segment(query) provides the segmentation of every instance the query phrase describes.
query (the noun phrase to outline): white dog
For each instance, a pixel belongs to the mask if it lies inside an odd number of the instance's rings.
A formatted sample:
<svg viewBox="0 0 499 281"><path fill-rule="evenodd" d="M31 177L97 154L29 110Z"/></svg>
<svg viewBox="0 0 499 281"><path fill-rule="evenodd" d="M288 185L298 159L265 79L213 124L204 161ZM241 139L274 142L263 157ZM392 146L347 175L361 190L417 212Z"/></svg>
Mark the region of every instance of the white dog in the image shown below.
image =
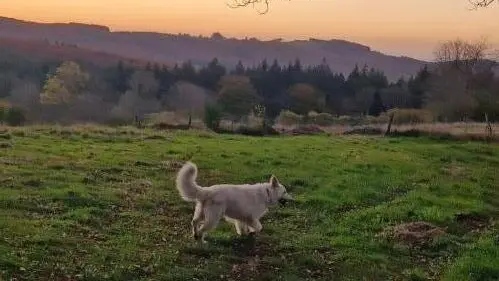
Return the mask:
<svg viewBox="0 0 499 281"><path fill-rule="evenodd" d="M191 225L194 238L205 243L205 236L207 232L215 228L222 217L235 225L236 230L239 235L254 234L262 231L262 226L259 220L267 211L269 207L278 203L282 203L289 200L293 200L292 196L288 194L285 187L281 185L275 176L271 177L269 182L250 185L232 185L226 184L207 187L201 187L196 183L197 171L196 165L188 161L178 172L176 182L176 186L181 196L185 201L192 202L196 202L195 210Z"/></svg>

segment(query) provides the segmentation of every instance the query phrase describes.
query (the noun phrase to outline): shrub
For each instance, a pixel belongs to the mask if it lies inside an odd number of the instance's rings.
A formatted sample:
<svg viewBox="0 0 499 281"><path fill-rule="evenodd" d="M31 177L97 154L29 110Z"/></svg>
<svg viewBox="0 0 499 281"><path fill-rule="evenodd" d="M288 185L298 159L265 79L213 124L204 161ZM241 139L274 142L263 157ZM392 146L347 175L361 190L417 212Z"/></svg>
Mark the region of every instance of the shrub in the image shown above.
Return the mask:
<svg viewBox="0 0 499 281"><path fill-rule="evenodd" d="M6 113L6 108L5 108L1 106L0 107L0 124L1 124L5 121Z"/></svg>
<svg viewBox="0 0 499 281"><path fill-rule="evenodd" d="M24 114L21 109L15 108L10 108L4 113L4 117L5 123L6 123L10 126L18 126L23 125L26 120Z"/></svg>
<svg viewBox="0 0 499 281"><path fill-rule="evenodd" d="M207 104L205 108L204 121L206 126L210 129L214 131L216 131L219 129L221 120L222 118L222 111L219 107L218 105L212 104Z"/></svg>
<svg viewBox="0 0 499 281"><path fill-rule="evenodd" d="M335 122L335 118L333 115L326 113L322 113L310 112L308 116L309 116L309 123L310 123L321 126L329 126L334 124Z"/></svg>
<svg viewBox="0 0 499 281"><path fill-rule="evenodd" d="M434 117L430 111L421 109L392 109L387 112L380 115L379 119L388 122L390 114L394 114L393 124L401 125L404 124L430 123L434 121Z"/></svg>
<svg viewBox="0 0 499 281"><path fill-rule="evenodd" d="M276 120L277 124L287 126L297 125L303 122L303 118L304 119L302 115L299 115L293 112L288 110L284 110L283 112L282 110Z"/></svg>
<svg viewBox="0 0 499 281"><path fill-rule="evenodd" d="M354 116L342 115L337 118L336 117L334 122L338 125L346 125L351 126L362 125L366 121L362 119L364 118L360 116Z"/></svg>

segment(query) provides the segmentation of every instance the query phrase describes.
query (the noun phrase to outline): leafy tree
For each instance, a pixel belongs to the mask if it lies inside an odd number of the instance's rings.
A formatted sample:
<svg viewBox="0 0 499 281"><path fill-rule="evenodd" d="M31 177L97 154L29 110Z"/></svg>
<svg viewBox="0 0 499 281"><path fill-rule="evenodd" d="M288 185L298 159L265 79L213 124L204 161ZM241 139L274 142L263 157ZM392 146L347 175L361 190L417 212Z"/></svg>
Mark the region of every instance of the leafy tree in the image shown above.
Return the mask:
<svg viewBox="0 0 499 281"><path fill-rule="evenodd" d="M236 120L248 115L251 111L261 100L252 84L251 83L249 78L244 76L235 76L231 75L223 77L220 83L220 90L218 94L218 102L223 112L227 114L231 117Z"/></svg>
<svg viewBox="0 0 499 281"><path fill-rule="evenodd" d="M472 113L476 107L476 101L472 94L469 90L466 75L457 69L455 69L433 74L432 76L428 98L425 107L431 111L440 121L461 121L471 117Z"/></svg>
<svg viewBox="0 0 499 281"><path fill-rule="evenodd" d="M150 113L156 112L160 110L160 105L156 100L146 99L142 98L137 92L130 90L121 96L119 101L117 105L112 108L111 115L113 118L118 119L129 122L135 119L142 119L145 114Z"/></svg>
<svg viewBox="0 0 499 281"><path fill-rule="evenodd" d="M205 108L205 104L208 102L210 97L207 90L203 88L186 81L180 81L173 85L164 101L167 108L176 112L181 112L189 114L191 116L202 115Z"/></svg>
<svg viewBox="0 0 499 281"><path fill-rule="evenodd" d="M290 98L291 102L291 110L299 114L306 114L311 111L323 111L325 103L324 95L317 90L312 85L303 83L299 83L289 87L288 94Z"/></svg>
<svg viewBox="0 0 499 281"><path fill-rule="evenodd" d="M142 98L147 99L156 99L159 86L159 84L155 77L152 71L139 70L134 72L129 81L130 91L135 93Z"/></svg>
<svg viewBox="0 0 499 281"><path fill-rule="evenodd" d="M59 67L58 67L55 74L49 76L40 95L40 102L43 104L67 104L72 102L76 96L80 95L86 87L89 80L89 74L83 71L77 63L69 61L64 63Z"/></svg>

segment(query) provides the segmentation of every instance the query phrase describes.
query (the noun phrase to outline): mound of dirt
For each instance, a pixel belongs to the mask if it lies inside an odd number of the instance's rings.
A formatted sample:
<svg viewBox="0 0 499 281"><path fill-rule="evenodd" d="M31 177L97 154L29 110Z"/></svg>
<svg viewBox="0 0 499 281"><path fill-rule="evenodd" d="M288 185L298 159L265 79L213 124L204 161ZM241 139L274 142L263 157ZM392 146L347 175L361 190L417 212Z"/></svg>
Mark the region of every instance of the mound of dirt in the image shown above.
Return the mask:
<svg viewBox="0 0 499 281"><path fill-rule="evenodd" d="M490 224L490 220L487 216L479 214L472 213L468 214L458 214L455 216L455 220L463 230L471 232L479 232L487 228Z"/></svg>
<svg viewBox="0 0 499 281"><path fill-rule="evenodd" d="M383 231L382 236L395 241L399 243L405 244L412 247L418 247L425 246L432 242L435 238L446 235L446 233L443 229L436 226L427 222L414 222L402 224L392 227L388 228Z"/></svg>

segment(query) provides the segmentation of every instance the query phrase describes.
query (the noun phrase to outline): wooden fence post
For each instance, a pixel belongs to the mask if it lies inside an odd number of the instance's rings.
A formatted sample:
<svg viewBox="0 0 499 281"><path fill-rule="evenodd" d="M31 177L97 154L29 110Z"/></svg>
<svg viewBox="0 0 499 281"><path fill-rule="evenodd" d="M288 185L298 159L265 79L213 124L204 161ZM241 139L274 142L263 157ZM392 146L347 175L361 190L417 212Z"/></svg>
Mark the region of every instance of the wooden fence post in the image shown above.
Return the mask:
<svg viewBox="0 0 499 281"><path fill-rule="evenodd" d="M394 118L395 113L394 115L393 111L390 115L389 123L388 124L385 134L385 136L389 135L391 132L391 128Z"/></svg>
<svg viewBox="0 0 499 281"><path fill-rule="evenodd" d="M493 137L493 131L491 123L488 118L488 114L486 113L485 112L486 129L486 139L488 142L492 141Z"/></svg>

